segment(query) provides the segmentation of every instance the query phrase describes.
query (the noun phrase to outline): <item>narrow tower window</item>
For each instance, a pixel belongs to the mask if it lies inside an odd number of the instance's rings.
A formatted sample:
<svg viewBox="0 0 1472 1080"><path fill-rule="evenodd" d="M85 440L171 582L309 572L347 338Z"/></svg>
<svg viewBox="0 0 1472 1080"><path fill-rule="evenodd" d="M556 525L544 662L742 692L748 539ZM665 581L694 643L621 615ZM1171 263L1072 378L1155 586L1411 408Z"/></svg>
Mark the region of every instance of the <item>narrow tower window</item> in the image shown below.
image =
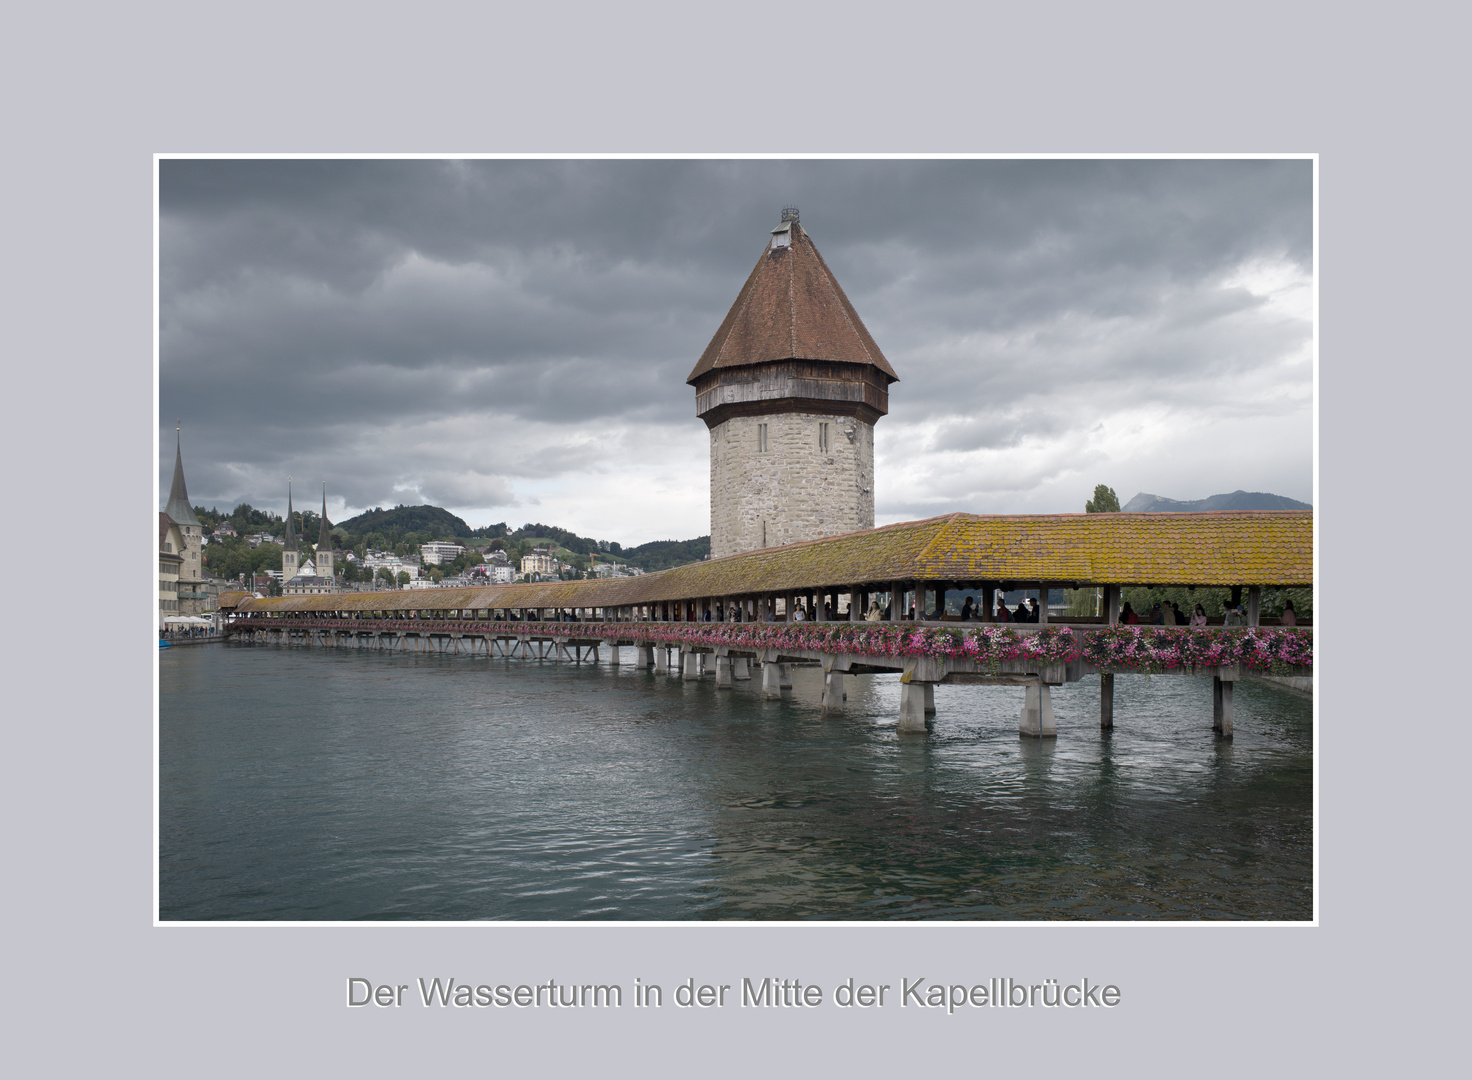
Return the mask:
<svg viewBox="0 0 1472 1080"><path fill-rule="evenodd" d="M820 451L825 452L829 450L829 424L825 422L820 422L819 427L819 447Z"/></svg>
<svg viewBox="0 0 1472 1080"><path fill-rule="evenodd" d="M758 451L762 453L766 452L768 448L768 424L762 423L758 425Z"/></svg>

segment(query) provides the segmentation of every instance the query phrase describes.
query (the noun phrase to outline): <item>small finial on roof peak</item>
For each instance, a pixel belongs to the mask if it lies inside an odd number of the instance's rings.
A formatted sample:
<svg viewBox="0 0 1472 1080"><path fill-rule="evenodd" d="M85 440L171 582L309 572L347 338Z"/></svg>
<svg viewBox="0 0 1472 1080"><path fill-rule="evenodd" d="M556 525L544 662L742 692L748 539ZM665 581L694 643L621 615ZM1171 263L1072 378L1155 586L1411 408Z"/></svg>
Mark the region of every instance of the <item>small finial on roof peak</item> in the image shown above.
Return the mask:
<svg viewBox="0 0 1472 1080"><path fill-rule="evenodd" d="M795 207L784 207L781 214L781 219L782 223L795 222L799 221L799 210Z"/></svg>

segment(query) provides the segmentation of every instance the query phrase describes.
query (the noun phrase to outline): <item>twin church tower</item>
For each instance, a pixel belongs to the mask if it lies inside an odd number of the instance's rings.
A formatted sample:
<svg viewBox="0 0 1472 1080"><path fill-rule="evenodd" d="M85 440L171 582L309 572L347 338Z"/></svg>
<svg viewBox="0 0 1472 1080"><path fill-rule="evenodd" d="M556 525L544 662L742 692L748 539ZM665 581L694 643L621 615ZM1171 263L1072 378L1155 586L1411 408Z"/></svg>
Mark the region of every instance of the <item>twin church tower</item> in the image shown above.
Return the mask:
<svg viewBox="0 0 1472 1080"><path fill-rule="evenodd" d="M687 379L696 391L696 411L710 429L711 558L874 527L874 424L887 413L889 385L899 380L800 223L796 208L787 208L729 312Z"/></svg>
<svg viewBox="0 0 1472 1080"><path fill-rule="evenodd" d="M324 584L330 584L334 575L334 558L325 498L325 482L319 535L313 560L304 565L300 563L300 552L293 522L294 515L289 479L288 486L288 507L282 557L282 577L283 585L301 575L306 567L312 571L306 576L321 579Z"/></svg>

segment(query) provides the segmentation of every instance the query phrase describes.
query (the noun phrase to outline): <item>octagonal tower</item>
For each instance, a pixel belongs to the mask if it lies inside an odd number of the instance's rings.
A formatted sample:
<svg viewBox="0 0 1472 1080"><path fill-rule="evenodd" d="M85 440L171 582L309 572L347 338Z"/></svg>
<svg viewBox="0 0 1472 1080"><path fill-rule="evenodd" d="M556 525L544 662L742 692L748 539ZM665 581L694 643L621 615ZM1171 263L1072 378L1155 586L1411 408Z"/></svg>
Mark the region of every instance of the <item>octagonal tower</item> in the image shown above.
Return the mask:
<svg viewBox="0 0 1472 1080"><path fill-rule="evenodd" d="M796 208L787 208L729 312L686 381L695 387L697 413L708 425L710 438L711 557L874 527L873 426L887 412L888 386L899 380L800 223Z"/></svg>

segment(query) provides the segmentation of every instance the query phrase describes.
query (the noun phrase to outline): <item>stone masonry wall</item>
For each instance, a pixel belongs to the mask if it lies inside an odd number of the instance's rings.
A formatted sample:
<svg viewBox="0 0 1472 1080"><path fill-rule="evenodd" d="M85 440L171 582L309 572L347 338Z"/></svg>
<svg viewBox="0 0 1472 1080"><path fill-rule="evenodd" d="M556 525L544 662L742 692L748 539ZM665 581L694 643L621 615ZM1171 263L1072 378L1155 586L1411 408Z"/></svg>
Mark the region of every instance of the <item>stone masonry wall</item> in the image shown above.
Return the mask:
<svg viewBox="0 0 1472 1080"><path fill-rule="evenodd" d="M203 533L199 526L181 526L180 530L184 537L185 546L182 552L183 558L179 568L178 593L183 594L199 594L202 590L203 579L202 550ZM188 600L180 599L178 615L198 615L204 612L204 601L192 598Z"/></svg>
<svg viewBox="0 0 1472 1080"><path fill-rule="evenodd" d="M870 528L874 525L873 426L851 417L800 413L784 413L765 416L731 418L710 430L711 553L713 557ZM819 424L828 423L828 450L819 449ZM758 450L758 425L767 424L767 451Z"/></svg>

